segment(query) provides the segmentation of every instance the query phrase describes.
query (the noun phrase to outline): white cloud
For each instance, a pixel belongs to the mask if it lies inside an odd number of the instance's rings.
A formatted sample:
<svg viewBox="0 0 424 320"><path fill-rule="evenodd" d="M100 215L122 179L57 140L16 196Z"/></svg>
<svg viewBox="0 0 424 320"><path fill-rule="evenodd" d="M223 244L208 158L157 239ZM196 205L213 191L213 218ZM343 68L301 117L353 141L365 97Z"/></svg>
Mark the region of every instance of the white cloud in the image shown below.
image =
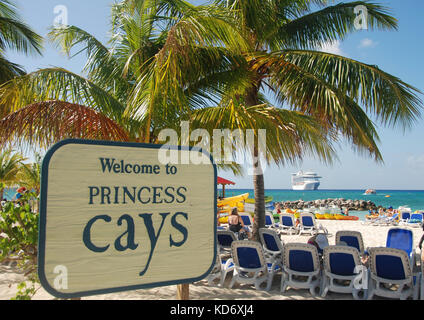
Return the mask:
<svg viewBox="0 0 424 320"><path fill-rule="evenodd" d="M373 48L377 46L378 44L379 43L372 40L373 39L366 38L362 40L361 41L359 47L360 48Z"/></svg>
<svg viewBox="0 0 424 320"><path fill-rule="evenodd" d="M415 155L417 156L412 156L408 157L407 162L408 167L415 169L424 170L424 155Z"/></svg>
<svg viewBox="0 0 424 320"><path fill-rule="evenodd" d="M345 54L340 47L340 42L341 41L337 40L334 42L328 42L326 43L317 50L321 51L331 53L333 54L345 56Z"/></svg>

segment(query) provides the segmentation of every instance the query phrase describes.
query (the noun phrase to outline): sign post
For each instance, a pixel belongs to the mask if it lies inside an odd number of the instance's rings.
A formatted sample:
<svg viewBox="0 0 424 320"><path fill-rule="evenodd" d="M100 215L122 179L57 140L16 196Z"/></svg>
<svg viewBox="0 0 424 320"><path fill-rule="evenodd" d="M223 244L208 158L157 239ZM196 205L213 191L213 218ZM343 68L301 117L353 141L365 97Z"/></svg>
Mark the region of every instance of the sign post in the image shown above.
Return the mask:
<svg viewBox="0 0 424 320"><path fill-rule="evenodd" d="M39 277L42 285L52 295L62 298L70 298L178 284L178 297L188 299L188 284L203 279L213 268L216 252L216 168L210 155L197 148L171 147L181 160L196 157L196 164L163 162L163 150L160 145L76 140L65 140L52 147L43 161L40 206Z"/></svg>
<svg viewBox="0 0 424 320"><path fill-rule="evenodd" d="M189 300L189 284L182 284L177 286L177 300Z"/></svg>

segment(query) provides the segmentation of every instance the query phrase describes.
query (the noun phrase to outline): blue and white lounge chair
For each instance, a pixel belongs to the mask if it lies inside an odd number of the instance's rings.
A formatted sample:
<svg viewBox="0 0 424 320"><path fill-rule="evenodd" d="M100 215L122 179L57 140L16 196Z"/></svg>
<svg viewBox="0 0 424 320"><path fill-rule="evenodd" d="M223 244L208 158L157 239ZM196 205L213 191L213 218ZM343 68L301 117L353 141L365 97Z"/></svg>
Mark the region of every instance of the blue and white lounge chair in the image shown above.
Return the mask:
<svg viewBox="0 0 424 320"><path fill-rule="evenodd" d="M235 283L242 283L253 284L257 290L262 290L261 286L264 282L266 285L265 290L269 291L271 287L273 278L274 272L269 272L269 267L266 261L261 244L259 242L251 241L236 241L232 243L232 254L234 265L233 277L230 284L229 288L233 287Z"/></svg>
<svg viewBox="0 0 424 320"><path fill-rule="evenodd" d="M370 248L369 253L370 251L370 284L368 294L368 299L371 300L374 295L389 298L395 298L405 300L409 297L417 300L418 294L418 286L414 285L417 281L417 277L414 277L407 253L403 250L390 248Z"/></svg>
<svg viewBox="0 0 424 320"><path fill-rule="evenodd" d="M315 217L313 214L309 213L301 213L300 218L300 226L299 235L303 234L304 233L308 233L313 235L317 233L318 231L318 227L316 223Z"/></svg>
<svg viewBox="0 0 424 320"><path fill-rule="evenodd" d="M233 241L237 241L237 235L233 232L229 230L218 230L217 233L218 253L223 253L227 252L227 253L231 251L231 245Z"/></svg>
<svg viewBox="0 0 424 320"><path fill-rule="evenodd" d="M300 216L300 222L299 235L306 233L313 235L317 233L322 229L323 233L328 234L328 231L321 225L316 223L315 215L311 213L301 213Z"/></svg>
<svg viewBox="0 0 424 320"><path fill-rule="evenodd" d="M363 255L365 250L364 245L363 238L361 233L357 231L353 231L341 230L336 232L335 241L336 245L345 245L356 248L359 251L360 255Z"/></svg>
<svg viewBox="0 0 424 320"><path fill-rule="evenodd" d="M279 224L275 222L275 220L273 214L270 212L266 212L265 217L265 227L270 228L278 228L279 226Z"/></svg>
<svg viewBox="0 0 424 320"><path fill-rule="evenodd" d="M406 224L407 226L412 227L421 227L423 223L423 214L421 213L413 213L410 218Z"/></svg>
<svg viewBox="0 0 424 320"><path fill-rule="evenodd" d="M407 211L402 211L400 215L399 224L404 224L408 223L409 220L411 216L411 212Z"/></svg>
<svg viewBox="0 0 424 320"><path fill-rule="evenodd" d="M410 259L414 258L413 235L412 230L405 228L395 227L390 229L389 230L387 236L386 243L386 247L391 248L400 249L405 251Z"/></svg>
<svg viewBox="0 0 424 320"><path fill-rule="evenodd" d="M300 228L296 227L296 221L294 215L289 213L283 213L281 214L280 215L280 221L279 225L280 233L295 234L299 233L299 229Z"/></svg>
<svg viewBox="0 0 424 320"><path fill-rule="evenodd" d="M365 298L367 294L368 284L368 277L367 268L361 265L359 251L355 248L351 246L336 246L338 245L324 248L323 261L324 268L323 281L323 289L321 296L324 298L329 291L340 293L351 293L356 301L360 299L360 292L363 292L362 298Z"/></svg>
<svg viewBox="0 0 424 320"><path fill-rule="evenodd" d="M215 283L215 280L219 280L217 285L223 287L226 276L228 273L234 270L234 266L233 259L231 258L225 261L222 260L220 255L219 252L216 256L216 262L214 267L210 274L207 276L206 280L208 281L208 285L212 287Z"/></svg>
<svg viewBox="0 0 424 320"><path fill-rule="evenodd" d="M271 263L272 267L271 268L271 272L275 271L277 265L281 271L282 269L282 262L284 246L277 232L271 229L267 228L260 228L259 231L260 240L263 246L265 256L267 263Z"/></svg>
<svg viewBox="0 0 424 320"><path fill-rule="evenodd" d="M245 227L248 231L252 232L253 225L253 221L252 216L248 213L239 213L240 217L241 217Z"/></svg>
<svg viewBox="0 0 424 320"><path fill-rule="evenodd" d="M288 243L284 245L283 264L283 275L281 281L281 292L285 292L288 287L299 289L309 289L310 292L314 297L317 293L317 289L320 290L321 276L320 263L317 248L313 245L301 243Z"/></svg>

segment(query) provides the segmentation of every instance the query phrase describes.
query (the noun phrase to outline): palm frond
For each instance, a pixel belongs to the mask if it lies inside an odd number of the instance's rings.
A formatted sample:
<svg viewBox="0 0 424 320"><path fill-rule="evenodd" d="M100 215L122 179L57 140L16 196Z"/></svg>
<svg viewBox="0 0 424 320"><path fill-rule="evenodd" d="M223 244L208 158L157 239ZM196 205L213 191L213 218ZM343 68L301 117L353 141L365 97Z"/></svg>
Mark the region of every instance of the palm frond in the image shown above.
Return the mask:
<svg viewBox="0 0 424 320"><path fill-rule="evenodd" d="M0 145L11 144L24 145L29 143L31 145L37 145L43 148L47 147L54 143L67 138L76 138L96 140L129 141L130 139L127 132L118 124L101 113L97 112L91 108L84 106L56 100L54 101L47 101L31 104L9 115L0 121Z"/></svg>
<svg viewBox="0 0 424 320"><path fill-rule="evenodd" d="M22 162L26 160L20 153L16 152L13 149L9 148L7 149L3 149L0 153L0 182L7 186L16 183L18 179L18 175ZM2 188L0 185L0 189Z"/></svg>
<svg viewBox="0 0 424 320"><path fill-rule="evenodd" d="M42 37L36 33L28 26L26 24L12 18L0 16L0 49L4 50L9 49L15 50L27 54L36 54L40 55L43 49L42 44Z"/></svg>
<svg viewBox="0 0 424 320"><path fill-rule="evenodd" d="M363 105L366 111L371 113L380 121L382 125L391 126L399 125L404 129L408 128L420 117L423 106L422 101L419 96L423 94L417 89L396 77L381 70L376 66L370 65L351 59L333 54L314 51L288 50L283 53L284 60L309 74L313 75L322 80L330 86L335 88L341 93L351 98L357 103Z"/></svg>
<svg viewBox="0 0 424 320"><path fill-rule="evenodd" d="M49 68L39 70L24 76L13 79L0 87L0 103L9 107L11 111L15 111L31 103L52 100L57 100L66 101L71 103L85 105L93 109L122 124L125 123L122 114L126 108L110 94L94 83L76 74L61 68Z"/></svg>
<svg viewBox="0 0 424 320"><path fill-rule="evenodd" d="M355 2L342 3L332 6L328 6L318 11L305 15L284 23L276 31L276 33L271 35L273 46L282 49L286 48L309 49L319 48L324 43L331 43L337 40L342 40L349 34L356 31L355 20L356 22L356 15L353 9L359 6L364 6L367 10L367 25L368 29L372 30L376 29L381 30L397 30L397 20L390 15L388 9L381 5L362 1L353 1Z"/></svg>
<svg viewBox="0 0 424 320"><path fill-rule="evenodd" d="M118 64L118 62L112 51L104 45L92 35L85 31L75 26L65 26L67 27L52 28L48 34L50 42L52 42L71 58L83 53L87 55L87 61L82 71L87 73L89 80L96 83L105 90L117 97L122 102L124 102L130 86L128 82L123 76L123 66ZM79 48L78 52L72 54L73 48Z"/></svg>
<svg viewBox="0 0 424 320"><path fill-rule="evenodd" d="M311 153L316 155L325 162L331 163L335 157L334 149L331 144L331 138L328 131L324 129L320 124L311 117L306 116L298 112L273 107L266 104L246 107L241 103L231 99L228 103L217 107L212 107L196 110L192 114L192 118L191 128L200 128L208 130L212 136L214 129L226 129L230 131L240 131L244 134L249 130L254 130L258 135L258 130L266 130L266 136L265 150L262 156L269 162L273 161L278 165L283 165L287 163L295 163L302 160L305 154ZM237 152L252 154L254 145L249 145L243 150L237 150Z"/></svg>
<svg viewBox="0 0 424 320"><path fill-rule="evenodd" d="M270 81L271 86L275 88L278 96L281 103L286 103L293 109L312 116L320 122L324 128L332 129L346 137L353 145L358 153L366 153L374 157L376 161L382 161L382 157L377 145L379 141L379 138L374 124L368 117L364 110L346 92L317 75L294 64L280 57L275 60L272 58L263 60L267 62L266 67L272 70Z"/></svg>

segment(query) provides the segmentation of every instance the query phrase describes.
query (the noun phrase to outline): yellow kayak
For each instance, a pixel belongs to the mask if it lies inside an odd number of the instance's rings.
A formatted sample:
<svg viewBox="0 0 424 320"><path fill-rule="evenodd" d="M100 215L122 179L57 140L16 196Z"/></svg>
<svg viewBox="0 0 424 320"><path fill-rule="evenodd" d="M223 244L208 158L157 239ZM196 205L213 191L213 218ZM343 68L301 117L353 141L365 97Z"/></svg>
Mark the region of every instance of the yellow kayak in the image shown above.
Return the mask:
<svg viewBox="0 0 424 320"><path fill-rule="evenodd" d="M228 224L228 216L223 217L219 218L219 222L222 224Z"/></svg>
<svg viewBox="0 0 424 320"><path fill-rule="evenodd" d="M264 197L265 203L268 203L272 201L273 199L273 197L271 196L266 196ZM244 201L247 203L253 204L255 203L255 199L252 199L248 198Z"/></svg>
<svg viewBox="0 0 424 320"><path fill-rule="evenodd" d="M222 207L226 205L233 207L237 206L240 202L243 202L248 198L249 194L250 193L248 193L240 195L226 198L217 201L217 203L218 207Z"/></svg>

